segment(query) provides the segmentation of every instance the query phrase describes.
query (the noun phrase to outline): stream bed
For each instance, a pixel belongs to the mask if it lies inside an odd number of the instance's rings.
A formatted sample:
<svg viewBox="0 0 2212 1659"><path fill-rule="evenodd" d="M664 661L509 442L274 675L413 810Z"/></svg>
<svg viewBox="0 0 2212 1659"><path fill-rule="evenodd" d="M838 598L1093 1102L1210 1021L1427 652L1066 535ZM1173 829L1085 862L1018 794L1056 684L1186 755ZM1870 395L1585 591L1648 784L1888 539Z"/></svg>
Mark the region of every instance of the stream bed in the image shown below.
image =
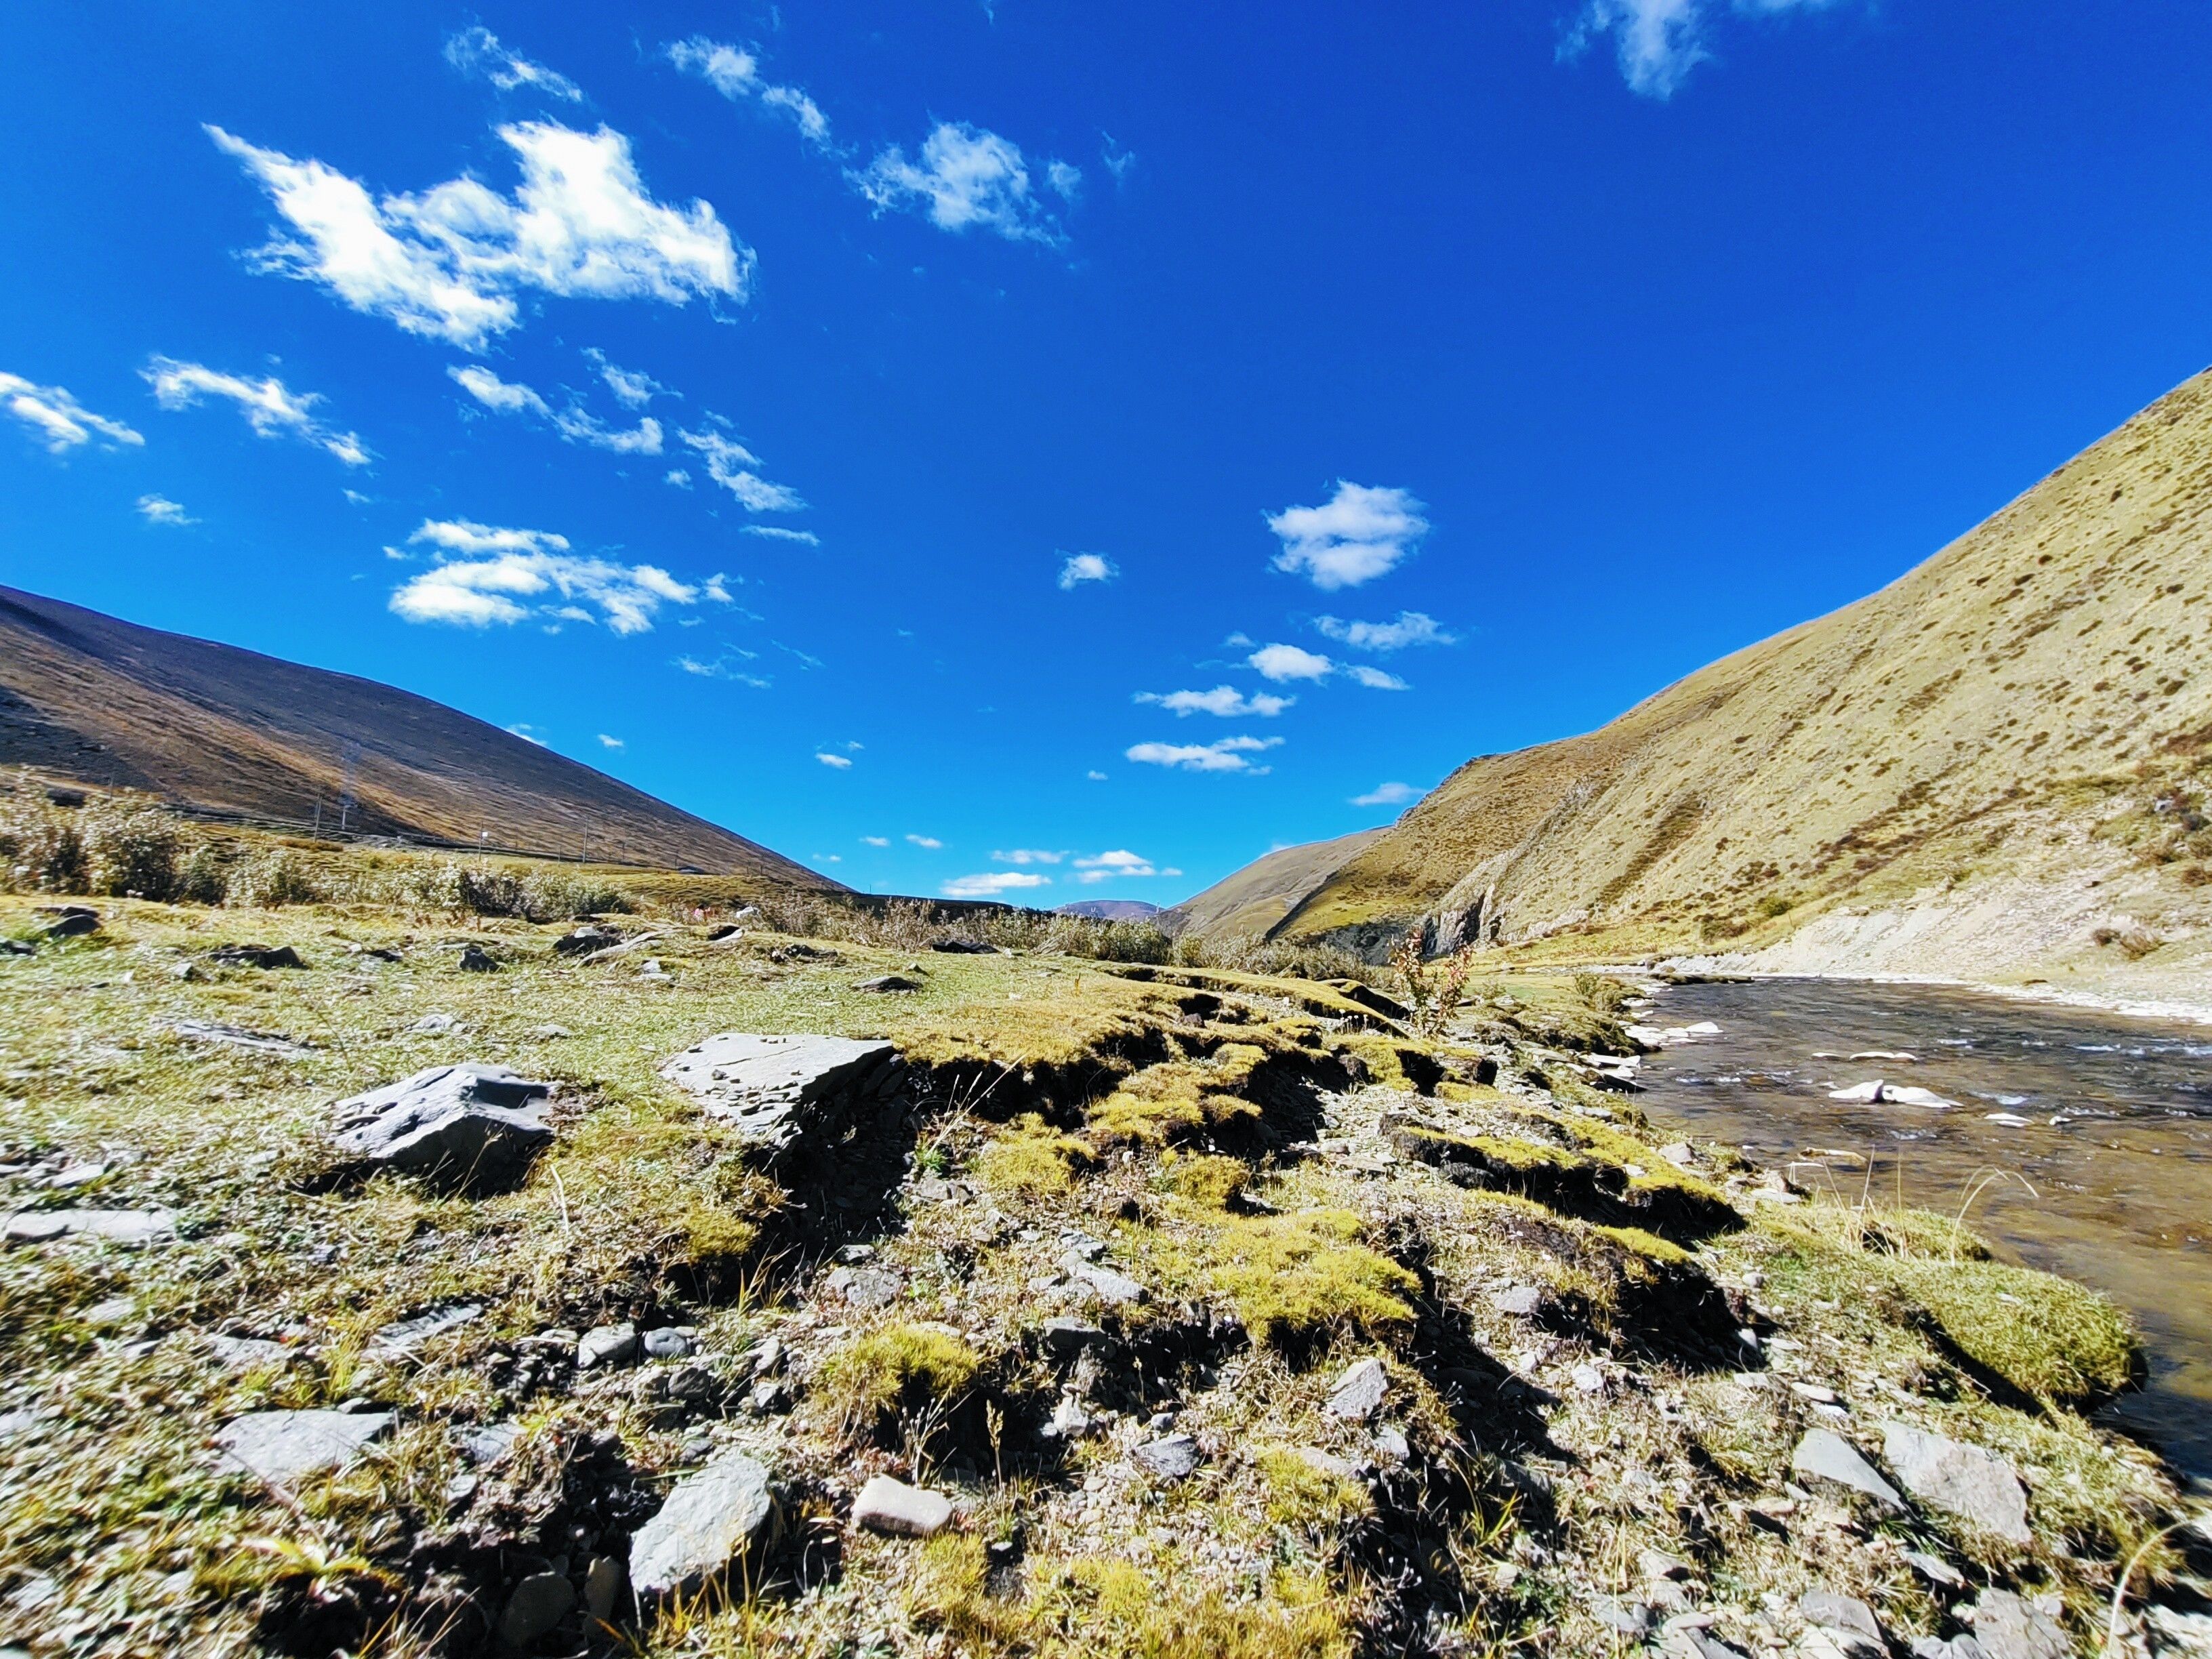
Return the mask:
<svg viewBox="0 0 2212 1659"><path fill-rule="evenodd" d="M1657 1125L1732 1144L1807 1187L1829 1187L1855 1200L1869 1180L1880 1198L1956 1215L1972 1183L1987 1170L2008 1172L1985 1186L1967 1218L2007 1258L2066 1275L2101 1290L2132 1314L2148 1346L2148 1382L2100 1412L2098 1419L2154 1446L2200 1486L2212 1482L2212 1027L2168 1024L1941 987L1804 979L1669 985L1643 1021L1672 1028L1712 1021L1720 1033L1646 1057L1636 1103ZM1828 1094L1879 1079L1956 1101L1953 1108L1832 1101ZM1904 1052L1915 1059L1851 1060L1868 1050Z"/></svg>

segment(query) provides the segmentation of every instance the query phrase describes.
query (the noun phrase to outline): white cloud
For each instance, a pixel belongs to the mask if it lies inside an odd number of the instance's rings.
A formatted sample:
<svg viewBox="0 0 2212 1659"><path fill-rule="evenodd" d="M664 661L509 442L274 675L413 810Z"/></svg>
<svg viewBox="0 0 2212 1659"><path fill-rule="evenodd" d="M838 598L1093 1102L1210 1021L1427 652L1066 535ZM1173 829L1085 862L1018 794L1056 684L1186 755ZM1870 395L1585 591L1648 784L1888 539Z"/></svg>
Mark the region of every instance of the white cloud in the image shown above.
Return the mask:
<svg viewBox="0 0 2212 1659"><path fill-rule="evenodd" d="M696 677L725 679L760 690L769 689L773 683L769 678L738 669L733 665L733 660L751 660L757 653L732 647L714 659L705 660L686 653L674 659L674 664L684 672Z"/></svg>
<svg viewBox="0 0 2212 1659"><path fill-rule="evenodd" d="M665 475L664 482L672 486L690 489L692 482L690 473L683 468L672 468Z"/></svg>
<svg viewBox="0 0 2212 1659"><path fill-rule="evenodd" d="M1057 865L1066 857L1066 854L1043 849L1018 848L1005 850L994 850L991 854L993 860L1020 866L1036 864Z"/></svg>
<svg viewBox="0 0 2212 1659"><path fill-rule="evenodd" d="M528 386L505 381L487 368L471 365L448 368L448 375L484 406L504 412L530 412L550 419L552 411L542 396Z"/></svg>
<svg viewBox="0 0 2212 1659"><path fill-rule="evenodd" d="M867 836L859 838L863 844L878 848L888 848L891 843L887 836Z"/></svg>
<svg viewBox="0 0 2212 1659"><path fill-rule="evenodd" d="M502 91L527 87L568 101L580 101L583 95L580 88L564 76L507 50L490 31L478 24L447 37L443 52L448 63L464 73L482 75Z"/></svg>
<svg viewBox="0 0 2212 1659"><path fill-rule="evenodd" d="M255 380L217 371L201 365L155 356L143 372L161 408L173 411L190 407L209 396L234 401L253 431L262 437L290 437L318 446L350 466L364 465L371 458L356 434L335 432L323 425L312 411L323 399L316 393L295 393L273 375Z"/></svg>
<svg viewBox="0 0 2212 1659"><path fill-rule="evenodd" d="M1085 884L1096 884L1117 878L1176 877L1182 872L1176 867L1158 868L1148 859L1127 849L1115 849L1091 857L1078 857L1074 861L1077 880Z"/></svg>
<svg viewBox="0 0 2212 1659"><path fill-rule="evenodd" d="M1389 781L1382 784L1369 793L1352 798L1350 804L1359 806L1394 805L1404 804L1419 797L1423 792L1413 786L1399 781Z"/></svg>
<svg viewBox="0 0 2212 1659"><path fill-rule="evenodd" d="M544 748L548 746L547 740L538 733L536 728L528 723L518 723L504 727L506 731L538 747Z"/></svg>
<svg viewBox="0 0 2212 1659"><path fill-rule="evenodd" d="M1321 507L1292 507L1267 517L1267 526L1283 544L1273 562L1277 569L1304 575L1324 592L1358 586L1387 574L1402 561L1428 529L1422 503L1404 489L1360 486L1339 479L1333 499Z"/></svg>
<svg viewBox="0 0 2212 1659"><path fill-rule="evenodd" d="M645 408L656 395L678 398L680 395L645 373L625 369L611 362L605 353L596 347L584 348L583 355L596 366L603 380L618 401L632 410Z"/></svg>
<svg viewBox="0 0 2212 1659"><path fill-rule="evenodd" d="M1099 781L1107 780L1108 775L1102 771L1094 769L1086 771L1086 781Z"/></svg>
<svg viewBox="0 0 2212 1659"><path fill-rule="evenodd" d="M1101 160L1118 185L1123 182L1128 171L1135 163L1137 157L1134 152L1118 147L1110 134L1101 131Z"/></svg>
<svg viewBox="0 0 2212 1659"><path fill-rule="evenodd" d="M1405 690L1411 688L1404 679L1368 665L1347 665L1344 670L1354 682L1366 688L1384 690Z"/></svg>
<svg viewBox="0 0 2212 1659"><path fill-rule="evenodd" d="M1118 574L1117 567L1102 556L1091 553L1079 553L1066 557L1059 573L1056 583L1062 591L1071 591L1082 583L1109 581Z"/></svg>
<svg viewBox="0 0 2212 1659"><path fill-rule="evenodd" d="M922 212L938 228L959 233L977 226L1010 240L1056 245L1063 236L1032 192L1028 166L1019 147L1000 136L964 123L939 123L925 141L917 159L910 161L896 144L881 151L866 170L848 175L878 210L910 209Z"/></svg>
<svg viewBox="0 0 2212 1659"><path fill-rule="evenodd" d="M503 380L482 365L448 367L448 374L482 404L501 412L530 414L550 422L566 441L587 445L620 453L657 455L662 452L663 429L658 420L643 416L635 428L613 428L574 404L556 410L541 394L527 386Z"/></svg>
<svg viewBox="0 0 2212 1659"><path fill-rule="evenodd" d="M1613 36L1620 71L1632 92L1662 100L1670 98L1696 66L1711 57L1703 42L1708 17L1716 8L1716 0L1590 0L1564 33L1559 52L1562 59L1577 57L1601 37ZM1818 9L1830 0L1735 0L1735 11L1759 15Z"/></svg>
<svg viewBox="0 0 2212 1659"><path fill-rule="evenodd" d="M511 625L534 616L605 624L620 635L649 631L663 604L692 605L701 595L698 587L678 581L660 568L649 565L624 566L606 560L572 556L567 538L551 532L491 526L468 520L427 520L409 539L458 557L415 575L392 592L389 609L408 621L470 626Z"/></svg>
<svg viewBox="0 0 2212 1659"><path fill-rule="evenodd" d="M817 751L814 757L823 765L839 770L849 769L854 764L853 761L847 756L827 751Z"/></svg>
<svg viewBox="0 0 2212 1659"><path fill-rule="evenodd" d="M1256 642L1242 630L1238 630L1227 636L1223 642L1224 647L1243 649L1253 647Z"/></svg>
<svg viewBox="0 0 2212 1659"><path fill-rule="evenodd" d="M842 855L817 854L811 855L815 861L832 864L842 862Z"/></svg>
<svg viewBox="0 0 2212 1659"><path fill-rule="evenodd" d="M1184 690L1164 694L1139 693L1133 697L1136 702L1158 705L1181 717L1202 712L1227 719L1253 715L1273 718L1294 703L1295 698L1261 693L1248 697L1225 684L1204 691Z"/></svg>
<svg viewBox="0 0 2212 1659"><path fill-rule="evenodd" d="M140 497L137 503L137 511L151 524L169 526L188 526L199 522L189 515L180 504L161 495L149 494Z"/></svg>
<svg viewBox="0 0 2212 1659"><path fill-rule="evenodd" d="M1125 757L1131 762L1200 772L1263 771L1267 769L1255 768L1245 757L1281 744L1283 738L1238 736L1203 745L1180 745L1155 742L1139 743L1125 751Z"/></svg>
<svg viewBox="0 0 2212 1659"><path fill-rule="evenodd" d="M97 415L85 409L70 392L59 386L42 386L14 374L0 372L0 407L40 434L50 453L59 453L88 442L96 434L110 444L143 446L143 435L126 425Z"/></svg>
<svg viewBox="0 0 2212 1659"><path fill-rule="evenodd" d="M1449 646L1457 643L1457 637L1445 631L1434 618L1424 613L1401 611L1394 621L1387 623L1346 621L1327 615L1316 617L1315 626L1325 636L1357 649L1387 653L1413 646L1429 645Z"/></svg>
<svg viewBox="0 0 2212 1659"><path fill-rule="evenodd" d="M701 199L678 209L645 194L626 137L604 126L590 134L547 122L524 122L496 129L520 163L522 179L513 196L501 195L468 176L449 180L418 195L372 196L362 184L322 163L258 147L211 125L209 136L264 186L289 228L250 257L261 270L318 283L355 310L386 318L404 330L474 350L520 320L517 295L527 290L599 299L648 298L678 305L696 295L745 299L754 258Z"/></svg>
<svg viewBox="0 0 2212 1659"><path fill-rule="evenodd" d="M1049 877L1016 871L981 872L954 878L943 883L939 891L943 896L967 899L986 899L996 897L1008 891L1033 889L1050 884Z"/></svg>
<svg viewBox="0 0 2212 1659"><path fill-rule="evenodd" d="M730 491L747 510L757 512L788 512L802 509L806 503L793 490L763 479L750 469L760 465L759 459L729 434L726 422L710 415L710 425L699 429L679 428L678 440L701 456L713 481Z"/></svg>
<svg viewBox="0 0 2212 1659"><path fill-rule="evenodd" d="M1046 170L1046 180L1048 186L1065 201L1073 202L1079 190L1082 178L1080 169L1069 163L1055 159L1048 162Z"/></svg>
<svg viewBox="0 0 2212 1659"><path fill-rule="evenodd" d="M1272 643L1252 653L1247 660L1249 665L1272 682L1321 681L1336 671L1336 665L1328 658L1291 644Z"/></svg>
<svg viewBox="0 0 2212 1659"><path fill-rule="evenodd" d="M908 832L904 838L910 844L926 850L939 850L944 844L940 839L932 836Z"/></svg>
<svg viewBox="0 0 2212 1659"><path fill-rule="evenodd" d="M757 537L790 542L810 546L820 546L820 538L813 532L780 526L748 524L741 527L741 532Z"/></svg>
<svg viewBox="0 0 2212 1659"><path fill-rule="evenodd" d="M829 121L814 100L797 87L768 82L761 76L759 61L753 52L698 35L687 40L672 43L664 49L667 58L678 70L698 76L732 103L753 99L793 119L803 137L817 146L830 148Z"/></svg>
<svg viewBox="0 0 2212 1659"><path fill-rule="evenodd" d="M620 750L626 747L624 739L605 733L598 733L597 739L602 746L611 750Z"/></svg>

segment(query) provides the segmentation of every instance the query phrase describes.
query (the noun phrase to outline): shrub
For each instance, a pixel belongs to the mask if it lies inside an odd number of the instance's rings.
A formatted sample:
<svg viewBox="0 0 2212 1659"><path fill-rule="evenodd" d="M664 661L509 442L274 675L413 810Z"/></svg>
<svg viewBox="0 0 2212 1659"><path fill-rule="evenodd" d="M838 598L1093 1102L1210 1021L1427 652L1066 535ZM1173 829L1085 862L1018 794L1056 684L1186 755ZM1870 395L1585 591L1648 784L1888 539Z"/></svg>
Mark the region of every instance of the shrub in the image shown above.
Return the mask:
<svg viewBox="0 0 2212 1659"><path fill-rule="evenodd" d="M520 896L520 911L532 921L544 921L580 919L595 915L629 912L632 907L626 896L604 880L581 876L563 870L538 870L521 880Z"/></svg>
<svg viewBox="0 0 2212 1659"><path fill-rule="evenodd" d="M226 888L226 902L234 907L263 908L322 902L325 894L302 860L289 849L277 848L243 861L231 869Z"/></svg>
<svg viewBox="0 0 2212 1659"><path fill-rule="evenodd" d="M228 862L212 843L203 842L197 844L176 876L171 896L177 901L214 906L225 902L228 882Z"/></svg>
<svg viewBox="0 0 2212 1659"><path fill-rule="evenodd" d="M88 889L95 893L162 900L171 897L176 886L177 862L181 840L175 817L159 808L103 799L80 813Z"/></svg>
<svg viewBox="0 0 2212 1659"><path fill-rule="evenodd" d="M82 836L75 814L52 806L29 793L33 786L20 783L14 795L0 806L0 864L10 885L18 890L63 893L82 893L88 888L88 862Z"/></svg>

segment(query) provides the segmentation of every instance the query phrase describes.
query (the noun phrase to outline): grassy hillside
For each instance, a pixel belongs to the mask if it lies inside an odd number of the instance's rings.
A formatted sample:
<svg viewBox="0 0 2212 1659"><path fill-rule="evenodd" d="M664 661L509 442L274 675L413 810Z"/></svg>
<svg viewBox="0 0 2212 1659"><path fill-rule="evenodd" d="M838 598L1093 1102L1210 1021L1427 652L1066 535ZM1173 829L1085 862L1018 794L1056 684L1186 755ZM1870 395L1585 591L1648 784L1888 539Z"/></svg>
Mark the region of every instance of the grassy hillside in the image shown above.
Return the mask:
<svg viewBox="0 0 2212 1659"><path fill-rule="evenodd" d="M2206 753L2212 745L2212 681L2201 668L2212 634L2212 377L2197 376L1902 579L1866 599L1721 659L1586 736L1468 763L1384 834L1303 893L1274 930L1280 937L1332 937L1365 949L1427 916L1443 942L1553 943L1559 950L1672 950L1770 945L1795 935L1805 965L1855 953L1872 965L2026 973L2081 957L2154 984L2160 969L2197 971L2190 939L2207 921ZM1264 860L1224 887L1261 875Z"/></svg>
<svg viewBox="0 0 2212 1659"><path fill-rule="evenodd" d="M1379 828L1323 842L1279 849L1266 855L1207 890L1163 913L1158 920L1165 932L1224 939L1267 935L1300 901L1345 862L1387 833Z"/></svg>
<svg viewBox="0 0 2212 1659"><path fill-rule="evenodd" d="M11 588L0 587L0 761L88 783L143 790L198 806L285 821L336 820L350 781L349 827L374 833L410 835L614 861L739 875L817 888L839 885L764 848L492 725L388 685L147 628Z"/></svg>

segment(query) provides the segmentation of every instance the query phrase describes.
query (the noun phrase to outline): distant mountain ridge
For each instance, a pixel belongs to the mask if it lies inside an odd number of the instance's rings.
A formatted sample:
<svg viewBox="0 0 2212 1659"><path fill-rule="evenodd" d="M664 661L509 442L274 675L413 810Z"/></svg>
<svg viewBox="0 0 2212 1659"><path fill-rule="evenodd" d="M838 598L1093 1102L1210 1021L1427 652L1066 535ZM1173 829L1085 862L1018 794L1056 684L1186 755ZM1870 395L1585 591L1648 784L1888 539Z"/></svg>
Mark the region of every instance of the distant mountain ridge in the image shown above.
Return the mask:
<svg viewBox="0 0 2212 1659"><path fill-rule="evenodd" d="M1057 907L1056 914L1105 921L1140 921L1151 919L1161 915L1161 907L1148 901L1127 899L1095 899L1073 902Z"/></svg>
<svg viewBox="0 0 2212 1659"><path fill-rule="evenodd" d="M839 884L759 845L544 747L433 701L376 682L291 663L243 649L138 626L82 607L0 586L0 764L31 766L88 783L150 791L191 806L282 821L337 820L341 796L350 793L349 827L366 832L494 844L552 854L757 878L781 884L842 890Z"/></svg>
<svg viewBox="0 0 2212 1659"><path fill-rule="evenodd" d="M2212 982L2197 942L2212 936L2212 376L2200 374L1879 593L1719 659L1589 734L1468 762L1376 838L1341 860L1319 848L1270 855L1177 908L1200 928L1234 929L1255 919L1242 892L1268 884L1272 937L1330 939L1375 955L1417 925L1439 949L1468 941L1594 952L1723 951L1797 970L1931 972L1973 978L2099 970L2118 983Z"/></svg>

